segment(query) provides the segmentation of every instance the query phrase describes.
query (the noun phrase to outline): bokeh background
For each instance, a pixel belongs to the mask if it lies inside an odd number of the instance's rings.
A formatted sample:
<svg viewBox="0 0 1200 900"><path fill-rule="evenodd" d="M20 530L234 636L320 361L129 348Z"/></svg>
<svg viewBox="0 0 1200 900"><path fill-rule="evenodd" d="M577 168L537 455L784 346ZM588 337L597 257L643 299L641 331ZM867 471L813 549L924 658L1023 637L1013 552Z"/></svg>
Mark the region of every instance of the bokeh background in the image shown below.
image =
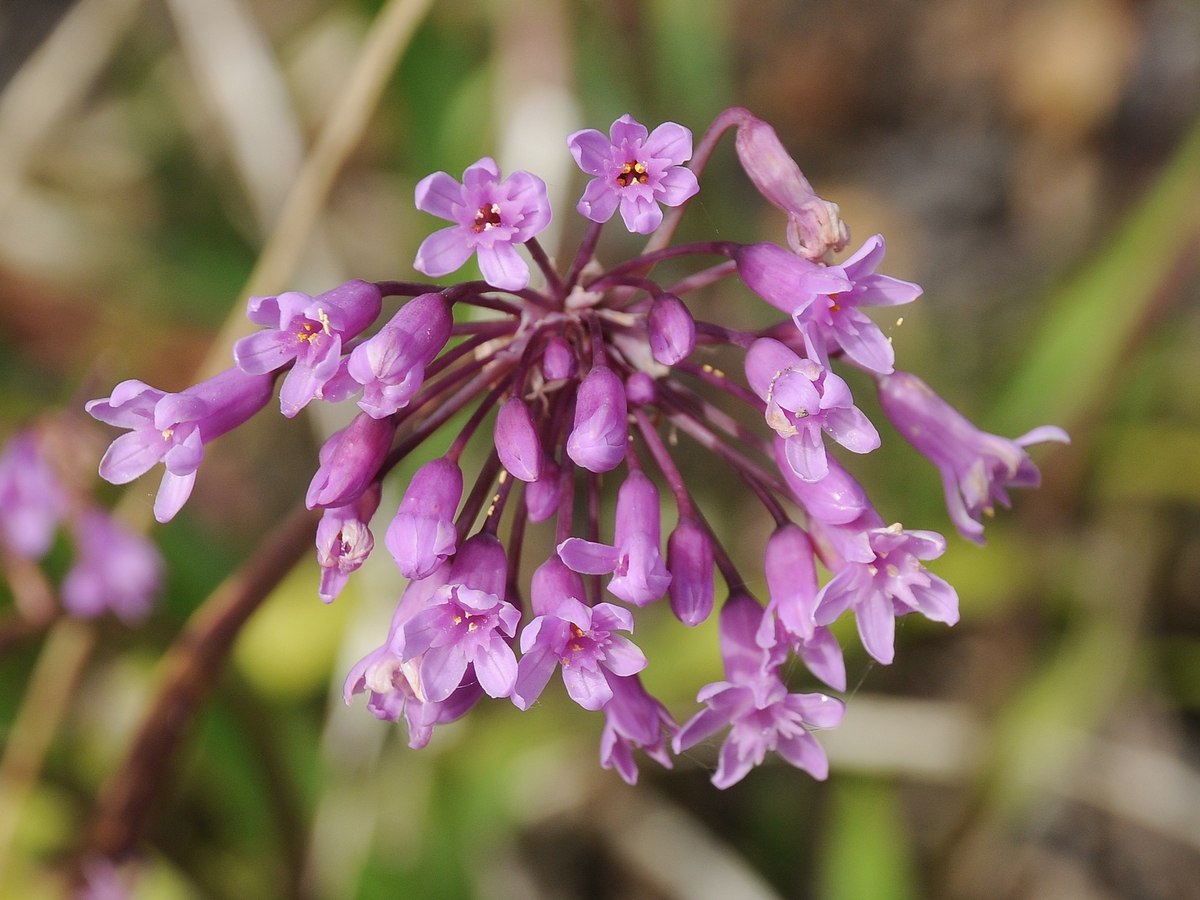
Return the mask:
<svg viewBox="0 0 1200 900"><path fill-rule="evenodd" d="M969 898L1069 900L1200 897L1200 131L1200 8L1187 0L520 0L409 2L416 28L364 124L330 130L382 4L368 0L3 0L0 24L0 439L34 421L61 430L88 473L107 440L80 421L81 403L132 377L172 391L190 384L227 321L238 322L248 283L320 291L347 278L406 279L417 244L435 223L412 208L415 181L437 168L456 174L483 154L545 177L559 213L546 246L568 257L583 230L568 212L583 182L564 149L565 134L631 113L648 124L675 119L699 134L722 107L742 104L772 123L822 196L839 203L857 242L879 231L889 240L886 273L921 282L926 295L887 327L899 359L975 420L1010 437L1047 422L1069 428L1074 443L1035 451L1045 482L990 524L984 550L955 537L934 570L958 587L964 620L953 629L905 620L894 666L873 666L848 631L849 708L844 727L821 736L834 766L825 784L774 760L725 793L710 786L716 743L698 747L668 773L645 761L635 790L596 764L601 718L581 712L554 686L532 712L487 703L414 753L403 731L339 700L344 672L381 638L401 584L378 554L330 608L316 600L316 562L300 564L244 628L157 801L129 876L137 898L240 900L443 897L662 900ZM67 897L99 793L124 756L187 617L304 492L321 442L345 414L334 409L289 422L268 414L211 448L191 503L172 524L151 530L171 566L158 611L137 630L109 620L71 632L50 608L32 616L0 585L0 898ZM936 473L861 399L883 432L884 449L852 464L886 518L951 534ZM694 691L721 676L713 623L688 632L659 610L646 611L638 636L652 663L644 679L682 721L695 710ZM779 240L783 217L754 194L725 140L683 229L691 239ZM693 467L697 494L747 571L757 571L769 521L705 470ZM285 236L297 177L315 146L345 141L313 229ZM755 316L748 292L726 285L701 296L712 316ZM136 483L122 508L146 518L154 483ZM611 262L639 245L608 234L600 253ZM71 553L63 537L47 568L59 578Z"/></svg>

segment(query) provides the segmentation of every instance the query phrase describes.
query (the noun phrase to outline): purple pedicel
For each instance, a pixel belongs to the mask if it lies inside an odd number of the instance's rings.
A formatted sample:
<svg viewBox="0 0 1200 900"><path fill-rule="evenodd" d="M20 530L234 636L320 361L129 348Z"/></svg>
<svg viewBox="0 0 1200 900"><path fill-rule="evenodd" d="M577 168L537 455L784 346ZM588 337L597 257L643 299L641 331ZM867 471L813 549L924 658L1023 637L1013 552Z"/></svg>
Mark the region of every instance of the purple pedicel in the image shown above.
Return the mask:
<svg viewBox="0 0 1200 900"><path fill-rule="evenodd" d="M323 602L330 603L340 594L351 574L359 569L373 550L374 539L368 525L380 502L381 486L376 481L354 501L346 506L326 509L316 529L317 558L322 571L318 593Z"/></svg>
<svg viewBox="0 0 1200 900"><path fill-rule="evenodd" d="M320 466L311 483L306 496L306 504L309 509L347 506L360 496L379 476L379 471L387 455L396 431L396 424L387 419L377 419L364 412L357 415L348 426L332 435L321 448L319 456Z"/></svg>
<svg viewBox="0 0 1200 900"><path fill-rule="evenodd" d="M597 223L607 222L619 206L626 228L632 233L651 234L663 220L659 202L671 207L679 206L699 191L696 175L682 165L692 156L692 136L689 130L675 123L664 123L648 134L647 129L626 114L613 123L608 137L594 129L581 130L568 137L567 144L578 165L585 173L595 176L588 185L577 207L579 214Z"/></svg>
<svg viewBox="0 0 1200 900"><path fill-rule="evenodd" d="M323 388L338 374L343 344L362 332L378 318L382 302L380 289L372 283L354 280L315 297L297 292L288 292L272 297L250 297L247 318L267 329L240 339L234 346L233 354L236 365L247 374L258 375L275 372L291 363L292 367L285 377L280 390L281 412L291 418L313 399L322 397Z"/></svg>
<svg viewBox="0 0 1200 900"><path fill-rule="evenodd" d="M904 437L919 451L938 467L941 474L949 513L960 533L966 538L980 544L984 543L982 517L993 513L996 501L1007 508L1011 505L1006 489L1014 487L1038 487L1041 475L1027 454L1025 447L1047 441L1070 443L1068 433L1055 426L1041 426L1016 439L1008 439L981 431L917 377L909 373L897 372L879 379L880 403L888 417Z"/></svg>
<svg viewBox="0 0 1200 900"><path fill-rule="evenodd" d="M688 309L679 298L671 294L663 293L653 301L647 317L648 339L654 360L666 366L673 366L687 358L695 347L695 323Z"/></svg>
<svg viewBox="0 0 1200 900"><path fill-rule="evenodd" d="M521 636L522 658L518 664L516 683L511 697L518 708L527 709L539 697L556 668L561 664L563 680L570 698L587 710L599 710L614 697L604 670L619 676L632 676L646 667L647 660L639 648L626 638L613 633L618 630L633 632L633 619L628 611L609 603L600 603L593 607L586 605L582 578L552 556L534 574L531 587L531 603L536 616L523 630Z"/></svg>
<svg viewBox="0 0 1200 900"><path fill-rule="evenodd" d="M365 389L363 396L358 402L359 407L375 418L383 418L406 406L422 385L426 368L443 348L449 338L453 321L449 306L441 293L428 293L416 297L404 305L379 333L354 349L350 355L347 367L350 376Z"/></svg>
<svg viewBox="0 0 1200 900"><path fill-rule="evenodd" d="M735 146L740 163L752 182L764 197L788 215L787 240L793 251L808 260L821 260L844 248L849 242L849 230L841 218L837 204L819 198L770 125L743 110L744 116L739 119Z"/></svg>
<svg viewBox="0 0 1200 900"><path fill-rule="evenodd" d="M668 540L667 568L671 576L669 593L672 610L682 623L694 627L706 620L713 610L715 597L714 556L711 538L706 528L693 518L682 517Z"/></svg>
<svg viewBox="0 0 1200 900"><path fill-rule="evenodd" d="M805 481L820 481L830 471L821 435L822 429L844 447L856 453L867 453L879 447L880 441L878 433L868 419L854 404L849 388L841 378L814 361L801 358L783 344L772 339L764 338L755 341L746 355L746 375L752 389L767 403L766 418L768 423L785 441L786 460L793 472Z"/></svg>
<svg viewBox="0 0 1200 900"><path fill-rule="evenodd" d="M814 618L818 625L830 625L847 609L853 609L863 646L872 657L882 664L890 664L894 657L895 618L917 611L930 620L952 625L958 621L958 597L953 588L918 562L937 558L945 551L946 541L940 534L928 531L905 531L898 523L887 527L875 527L866 532L874 557L870 562L847 562L818 593Z"/></svg>
<svg viewBox="0 0 1200 900"><path fill-rule="evenodd" d="M541 443L529 409L519 397L512 397L502 405L497 415L494 431L494 442L500 461L507 471L516 478L527 483L535 482L540 478L544 459Z"/></svg>
<svg viewBox="0 0 1200 900"><path fill-rule="evenodd" d="M427 577L446 559L454 553L457 539L454 519L464 488L462 472L456 461L441 457L423 465L413 476L397 511L385 534L385 543L403 575L411 580Z"/></svg>
<svg viewBox="0 0 1200 900"><path fill-rule="evenodd" d="M485 157L465 170L462 184L443 171L423 178L416 186L415 198L417 209L457 224L433 233L422 242L413 265L416 270L432 277L442 277L460 268L475 253L485 281L497 289L516 291L527 287L530 275L528 267L513 245L529 241L550 223L551 211L544 181L528 172L516 171L501 182L499 169L492 158Z"/></svg>
<svg viewBox="0 0 1200 900"><path fill-rule="evenodd" d="M570 569L585 574L614 574L608 585L608 591L628 603L644 606L660 598L669 587L672 578L660 554L661 534L659 495L652 481L640 469L631 470L618 493L614 541L612 546L571 537L558 546L558 555Z"/></svg>
<svg viewBox="0 0 1200 900"><path fill-rule="evenodd" d="M894 369L894 351L891 344L874 322L858 309L863 306L894 306L913 302L922 292L918 285L874 273L885 253L883 237L875 234L847 261L839 266L821 267L798 257L773 244L757 244L740 249L737 254L739 275L748 286L768 302L791 315L803 338L808 356L828 367L830 352L841 349L849 361L874 374L888 374ZM832 284L840 276L844 281L839 287Z"/></svg>
<svg viewBox="0 0 1200 900"><path fill-rule="evenodd" d="M547 342L542 361L542 369L544 378L551 382L570 378L575 375L578 365L574 352L569 343L562 337L555 335Z"/></svg>
<svg viewBox="0 0 1200 900"><path fill-rule="evenodd" d="M621 379L606 366L595 366L584 378L577 391L574 426L566 445L567 453L574 462L591 472L602 473L616 468L624 458L628 431L626 398Z"/></svg>
<svg viewBox="0 0 1200 900"><path fill-rule="evenodd" d="M110 610L128 625L138 624L149 613L155 597L161 588L165 572L165 564L157 548L145 537L127 528L108 514L98 509L88 509L72 525L76 550L76 560L64 578L61 589L62 602L68 613L81 618L95 618Z"/></svg>
<svg viewBox="0 0 1200 900"><path fill-rule="evenodd" d="M438 588L426 607L403 625L403 662L410 662L423 655L419 665L419 693L426 702L444 702L461 684L468 667L472 665L480 686L492 697L504 697L511 693L518 674L515 653L503 637L514 637L521 616L515 606L504 600L507 568L504 548L495 536L481 532L466 540L451 563L446 583Z"/></svg>
<svg viewBox="0 0 1200 900"><path fill-rule="evenodd" d="M604 675L613 696L604 706L605 722L600 745L601 766L607 769L615 768L622 779L631 785L637 784L638 772L633 755L634 749L640 748L650 757L668 769L673 767L668 748L679 728L663 704L648 693L637 675L620 677L604 670Z"/></svg>
<svg viewBox="0 0 1200 900"><path fill-rule="evenodd" d="M0 455L0 540L9 551L23 558L34 560L42 558L51 548L58 525L67 510L67 498L56 474L39 450L37 437L28 431L13 436Z"/></svg>
<svg viewBox="0 0 1200 900"><path fill-rule="evenodd" d="M769 662L767 652L754 640L760 627L763 609L747 594L732 594L720 615L721 649L727 680L703 687L696 698L708 706L685 724L673 739L675 753L681 753L728 725L732 727L721 748L718 767L711 781L722 790L741 780L755 766L762 763L766 753L773 749L791 764L824 781L828 774L828 759L809 729L837 727L844 712L844 703L821 693L790 694Z"/></svg>
<svg viewBox="0 0 1200 900"><path fill-rule="evenodd" d="M115 440L105 453L99 468L101 477L113 484L124 484L136 479L160 461L167 465L154 504L154 516L161 524L170 521L190 496L203 455L204 445L247 421L270 401L273 383L273 375L249 375L237 368L231 368L178 394L166 394L138 381L125 381L115 387L110 398L90 401L85 408L93 417L108 424L133 430Z"/></svg>

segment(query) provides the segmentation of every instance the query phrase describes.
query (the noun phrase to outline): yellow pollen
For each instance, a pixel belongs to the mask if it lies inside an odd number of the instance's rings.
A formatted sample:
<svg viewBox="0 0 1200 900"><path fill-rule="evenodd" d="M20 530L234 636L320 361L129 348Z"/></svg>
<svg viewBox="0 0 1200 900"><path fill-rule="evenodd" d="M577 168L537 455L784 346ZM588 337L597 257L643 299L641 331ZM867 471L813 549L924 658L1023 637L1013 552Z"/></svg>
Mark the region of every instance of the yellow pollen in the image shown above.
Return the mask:
<svg viewBox="0 0 1200 900"><path fill-rule="evenodd" d="M572 643L568 648L575 652L578 652L582 650L582 646L577 643Z"/></svg>
<svg viewBox="0 0 1200 900"><path fill-rule="evenodd" d="M617 184L622 187L627 187L634 183L643 184L647 183L648 179L648 174L645 166L641 163L635 160L630 160L624 164L622 170L616 177Z"/></svg>
<svg viewBox="0 0 1200 900"><path fill-rule="evenodd" d="M461 615L454 615L452 620L455 625L461 624L463 620Z"/></svg>
<svg viewBox="0 0 1200 900"><path fill-rule="evenodd" d="M161 431L162 437L166 440L170 440L174 433L174 428L169 428Z"/></svg>
<svg viewBox="0 0 1200 900"><path fill-rule="evenodd" d="M868 565L867 568L869 573L872 577L877 574L878 570L874 565Z"/></svg>
<svg viewBox="0 0 1200 900"><path fill-rule="evenodd" d="M326 335L331 336L331 328L330 321L327 315L322 309L318 308L317 312L319 321L320 321L322 329Z"/></svg>
<svg viewBox="0 0 1200 900"><path fill-rule="evenodd" d="M899 569L893 564L888 564L886 567L886 571L889 577L893 578L898 577L899 573Z"/></svg>
<svg viewBox="0 0 1200 900"><path fill-rule="evenodd" d="M474 632L478 627L478 623L472 620L468 625L468 632Z"/></svg>
<svg viewBox="0 0 1200 900"><path fill-rule="evenodd" d="M474 223L471 227L472 231L479 233L501 224L500 207L494 203L487 207L481 207L476 213L474 219Z"/></svg>

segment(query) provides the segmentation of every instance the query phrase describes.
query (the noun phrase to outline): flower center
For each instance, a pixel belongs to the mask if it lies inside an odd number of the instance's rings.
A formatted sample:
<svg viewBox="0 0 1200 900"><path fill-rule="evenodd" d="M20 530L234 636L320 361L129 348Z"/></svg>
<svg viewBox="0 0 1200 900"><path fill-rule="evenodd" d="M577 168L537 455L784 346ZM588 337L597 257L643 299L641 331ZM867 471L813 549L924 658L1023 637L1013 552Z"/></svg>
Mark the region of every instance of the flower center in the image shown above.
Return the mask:
<svg viewBox="0 0 1200 900"><path fill-rule="evenodd" d="M310 342L316 338L322 332L327 335L331 335L331 327L329 319L327 315L321 308L317 310L318 322L306 318L297 335L298 340L305 342Z"/></svg>
<svg viewBox="0 0 1200 900"><path fill-rule="evenodd" d="M635 183L642 184L646 184L648 180L648 174L645 166L641 163L635 160L630 160L624 164L621 172L616 176L616 180L619 186L623 187L627 187Z"/></svg>
<svg viewBox="0 0 1200 900"><path fill-rule="evenodd" d="M474 219L474 223L471 227L473 232L478 233L486 231L491 228L502 224L500 213L500 208L498 204L493 203L489 206L481 207L476 213Z"/></svg>

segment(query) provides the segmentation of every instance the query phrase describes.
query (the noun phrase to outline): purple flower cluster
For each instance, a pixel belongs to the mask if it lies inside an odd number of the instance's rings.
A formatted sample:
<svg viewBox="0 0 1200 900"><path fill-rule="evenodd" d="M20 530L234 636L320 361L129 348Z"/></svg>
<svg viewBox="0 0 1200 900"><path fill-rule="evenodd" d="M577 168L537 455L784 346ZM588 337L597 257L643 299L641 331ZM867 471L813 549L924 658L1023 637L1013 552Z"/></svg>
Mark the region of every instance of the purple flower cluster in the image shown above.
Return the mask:
<svg viewBox="0 0 1200 900"><path fill-rule="evenodd" d="M164 563L154 544L93 503L83 491L73 488L59 474L44 434L31 430L15 434L0 452L0 550L35 563L48 555L60 526L67 526L73 539L75 558L60 584L61 603L66 612L82 618L94 618L110 611L130 625L139 622L147 615L164 579Z"/></svg>
<svg viewBox="0 0 1200 900"><path fill-rule="evenodd" d="M589 128L569 136L566 146L589 179L576 210L589 221L580 249L565 273L556 270L535 239L552 218L544 182L526 171L503 176L490 158L468 167L461 182L441 171L416 185L416 207L453 223L424 239L412 267L431 278L449 275L475 256L484 279L447 286L414 282L350 282L313 298L296 292L250 299L249 318L265 329L237 343L233 368L177 395L128 381L87 407L99 419L131 430L112 444L100 472L119 484L165 463L155 514L166 522L187 498L206 444L263 408L278 377L282 411L289 417L314 400L357 400L362 412L324 445L306 502L325 511L316 534L321 600L332 601L373 549L372 518L384 514L384 544L408 582L384 641L349 673L344 696L366 693L368 710L381 719L406 722L411 746L424 746L436 725L459 718L486 694L528 710L560 671L567 695L585 709L604 712L600 762L633 783L637 748L662 764L727 727L713 783L727 788L773 752L819 779L829 766L813 732L838 725L845 706L825 693L795 693L784 680L793 658L834 691L846 690L846 667L831 625L852 610L865 652L885 665L893 660L896 618L913 613L950 625L959 618L956 592L924 566L947 548L941 535L888 524L828 449L826 437L856 455L875 451L881 438L834 367L853 366L877 381L882 409L901 433L941 471L952 521L967 538L982 541L982 520L1012 487L1037 485L1038 473L1024 448L1067 436L1057 428L1039 428L1014 441L980 432L913 375L895 371L893 346L862 308L911 303L920 287L879 273L886 247L878 234L837 264L850 238L837 206L818 197L770 126L740 108L718 116L693 153L692 133L674 122L649 130L625 115L605 134ZM718 631L726 679L700 690L701 710L681 727L639 679L651 662L632 640L636 610L665 598L682 624L696 626L716 609L716 571L726 584ZM735 127L737 157L754 187L787 214L786 244L717 242L671 245L671 236L718 138ZM761 604L706 521L669 449L677 433L713 453L715 472L742 480L776 523L760 562L767 603ZM790 318L754 333L695 318L686 295L733 276ZM381 482L401 461L462 412L466 419L446 450L416 470L397 509L380 510ZM627 231L655 235L650 252L607 268L595 256L602 226L619 210ZM526 531L542 523L556 550L528 576L519 571ZM744 351L744 382L694 360L718 343ZM490 453L478 472L464 476L463 451L494 413ZM718 258L665 288L651 276L660 260ZM613 534L602 534L600 478L606 472L619 479ZM389 295L411 298L372 336L366 336ZM663 521L662 485L675 509L673 528ZM454 321L464 305L490 312ZM91 536L114 559L116 540ZM531 259L542 275L531 287ZM818 560L832 575L821 585Z"/></svg>

